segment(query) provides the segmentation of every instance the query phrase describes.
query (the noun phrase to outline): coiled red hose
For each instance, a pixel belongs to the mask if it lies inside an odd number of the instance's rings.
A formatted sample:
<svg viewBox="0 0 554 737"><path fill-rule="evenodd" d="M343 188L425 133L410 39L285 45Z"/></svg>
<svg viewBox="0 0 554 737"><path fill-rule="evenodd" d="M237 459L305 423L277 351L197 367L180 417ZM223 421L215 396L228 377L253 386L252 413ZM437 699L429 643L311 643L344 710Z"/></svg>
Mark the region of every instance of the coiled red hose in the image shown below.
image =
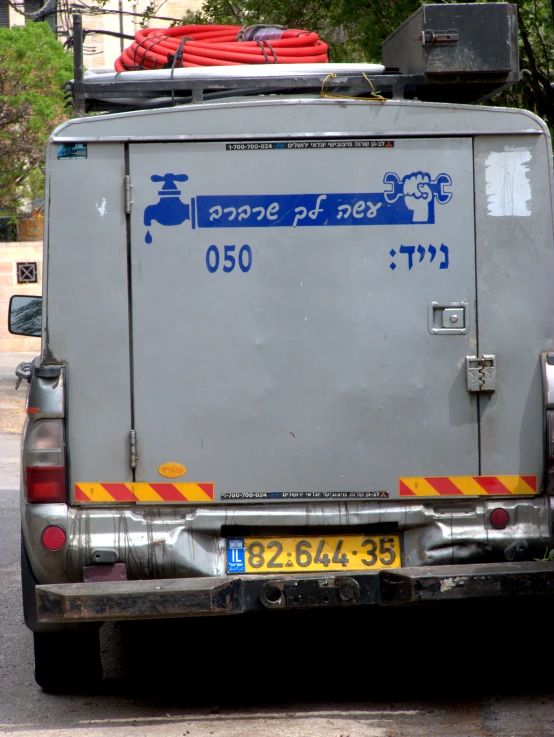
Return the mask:
<svg viewBox="0 0 554 737"><path fill-rule="evenodd" d="M241 30L241 26L213 25L193 25L161 29L143 29L135 34L135 40L114 63L117 72L129 70L225 65L262 64L328 63L328 45L314 32L293 29L278 31L273 35L261 33L253 40L237 41L237 36Z"/></svg>

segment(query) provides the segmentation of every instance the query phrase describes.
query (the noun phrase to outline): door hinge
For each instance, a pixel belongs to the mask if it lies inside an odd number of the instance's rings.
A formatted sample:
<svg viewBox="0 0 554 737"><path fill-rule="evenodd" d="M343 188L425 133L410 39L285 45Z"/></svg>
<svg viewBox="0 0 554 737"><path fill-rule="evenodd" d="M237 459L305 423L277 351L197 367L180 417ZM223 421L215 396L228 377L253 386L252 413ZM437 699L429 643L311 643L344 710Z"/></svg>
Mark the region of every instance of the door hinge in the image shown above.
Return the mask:
<svg viewBox="0 0 554 737"><path fill-rule="evenodd" d="M132 470L136 468L138 456L137 455L137 437L135 429L131 429L130 434L130 465Z"/></svg>
<svg viewBox="0 0 554 737"><path fill-rule="evenodd" d="M132 187L130 177L130 175L126 175L124 180L125 194L125 213L130 215L132 206Z"/></svg>
<svg viewBox="0 0 554 737"><path fill-rule="evenodd" d="M496 389L496 356L487 354L480 357L474 356L466 356L466 387L468 392L494 392Z"/></svg>

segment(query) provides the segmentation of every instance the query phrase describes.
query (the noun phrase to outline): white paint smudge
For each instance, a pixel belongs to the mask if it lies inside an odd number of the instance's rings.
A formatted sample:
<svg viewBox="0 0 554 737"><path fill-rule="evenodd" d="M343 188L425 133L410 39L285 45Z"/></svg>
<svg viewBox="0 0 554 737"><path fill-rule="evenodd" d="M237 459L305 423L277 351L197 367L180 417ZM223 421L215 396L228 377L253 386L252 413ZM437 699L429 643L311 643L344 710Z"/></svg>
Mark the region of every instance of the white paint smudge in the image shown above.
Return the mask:
<svg viewBox="0 0 554 737"><path fill-rule="evenodd" d="M95 203L96 209L97 209L102 219L104 216L107 212L107 202L106 198L103 198L101 204Z"/></svg>
<svg viewBox="0 0 554 737"><path fill-rule="evenodd" d="M530 216L531 187L528 177L528 163L531 159L531 152L527 149L511 147L502 152L492 152L487 156L485 175L488 214L494 217L515 216Z"/></svg>
<svg viewBox="0 0 554 737"><path fill-rule="evenodd" d="M466 581L468 577L462 576L447 578L443 579L440 583L440 588L441 592L447 592L451 590L460 586L464 586Z"/></svg>

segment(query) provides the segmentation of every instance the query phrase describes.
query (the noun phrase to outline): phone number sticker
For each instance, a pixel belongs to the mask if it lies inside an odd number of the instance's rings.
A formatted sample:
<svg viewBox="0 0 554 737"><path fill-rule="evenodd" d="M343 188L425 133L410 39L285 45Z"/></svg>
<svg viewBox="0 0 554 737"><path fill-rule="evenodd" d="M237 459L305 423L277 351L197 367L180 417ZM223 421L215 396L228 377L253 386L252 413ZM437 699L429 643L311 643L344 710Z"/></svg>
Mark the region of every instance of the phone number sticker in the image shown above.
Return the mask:
<svg viewBox="0 0 554 737"><path fill-rule="evenodd" d="M244 142L230 143L226 144L226 151L279 150L325 149L338 149L381 148L394 148L395 142L391 140L359 139L345 140L318 141L302 141L256 142Z"/></svg>

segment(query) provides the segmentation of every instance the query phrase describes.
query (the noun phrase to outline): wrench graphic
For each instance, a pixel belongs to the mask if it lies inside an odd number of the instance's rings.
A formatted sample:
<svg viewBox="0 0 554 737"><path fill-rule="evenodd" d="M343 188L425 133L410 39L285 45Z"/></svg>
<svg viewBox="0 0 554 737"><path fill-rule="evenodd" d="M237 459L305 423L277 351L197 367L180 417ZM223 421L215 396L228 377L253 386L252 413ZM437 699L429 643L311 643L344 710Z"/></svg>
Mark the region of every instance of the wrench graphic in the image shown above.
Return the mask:
<svg viewBox="0 0 554 737"><path fill-rule="evenodd" d="M429 187L440 204L446 204L452 197L452 192L445 191L444 187L452 185L452 180L449 174L441 173L435 179L431 179L427 182L423 182L418 185L418 190L422 192L422 187ZM397 174L393 172L387 172L383 179L383 183L388 185L388 189L384 191L384 195L386 202L391 204L397 201L404 193L403 189L404 181L413 174L408 175L401 180ZM423 174L423 172L414 172L414 174Z"/></svg>

